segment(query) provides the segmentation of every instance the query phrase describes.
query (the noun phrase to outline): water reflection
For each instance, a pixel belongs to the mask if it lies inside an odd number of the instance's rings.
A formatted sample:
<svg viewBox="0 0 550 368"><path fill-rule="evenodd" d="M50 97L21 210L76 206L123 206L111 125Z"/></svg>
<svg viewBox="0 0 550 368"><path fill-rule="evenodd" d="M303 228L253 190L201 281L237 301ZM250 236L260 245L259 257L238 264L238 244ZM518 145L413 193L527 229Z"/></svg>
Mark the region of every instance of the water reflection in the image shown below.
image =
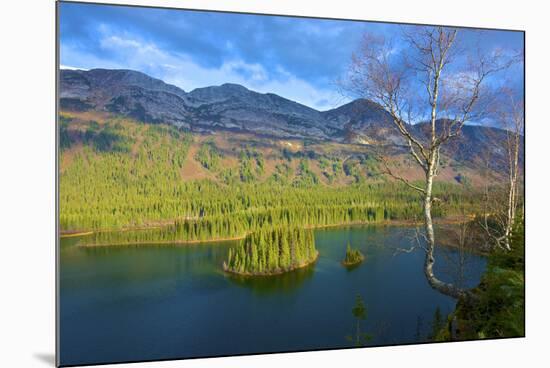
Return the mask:
<svg viewBox="0 0 550 368"><path fill-rule="evenodd" d="M286 273L274 276L262 277L250 277L233 274L226 274L227 279L231 281L234 285L251 289L255 293L260 295L265 294L274 294L281 293L290 294L302 288L305 283L312 278L315 272L315 263L314 263L305 267Z"/></svg>

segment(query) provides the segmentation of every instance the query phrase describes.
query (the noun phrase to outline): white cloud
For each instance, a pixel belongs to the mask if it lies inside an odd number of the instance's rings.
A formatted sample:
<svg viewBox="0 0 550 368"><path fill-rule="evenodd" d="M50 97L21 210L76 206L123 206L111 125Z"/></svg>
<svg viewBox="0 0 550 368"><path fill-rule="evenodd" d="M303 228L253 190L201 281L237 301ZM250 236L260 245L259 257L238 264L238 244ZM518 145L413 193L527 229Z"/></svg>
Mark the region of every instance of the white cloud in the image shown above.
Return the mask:
<svg viewBox="0 0 550 368"><path fill-rule="evenodd" d="M60 67L60 69L69 70L86 70L86 69L70 66L61 64Z"/></svg>
<svg viewBox="0 0 550 368"><path fill-rule="evenodd" d="M198 88L226 83L236 83L261 93L273 93L320 110L324 110L335 107L347 101L334 90L326 88L319 88L304 80L297 77L280 66L268 71L263 65L255 63L247 63L242 60L233 58L226 60L218 67L208 67L200 65L189 54L173 53L161 49L153 43L146 43L127 36L113 35L108 35L106 29L100 29L103 36L100 43L100 48L113 57L108 60L89 54L84 54L66 45L61 46L61 57L63 62L79 68L89 69L94 68L122 68L138 70L188 91Z"/></svg>

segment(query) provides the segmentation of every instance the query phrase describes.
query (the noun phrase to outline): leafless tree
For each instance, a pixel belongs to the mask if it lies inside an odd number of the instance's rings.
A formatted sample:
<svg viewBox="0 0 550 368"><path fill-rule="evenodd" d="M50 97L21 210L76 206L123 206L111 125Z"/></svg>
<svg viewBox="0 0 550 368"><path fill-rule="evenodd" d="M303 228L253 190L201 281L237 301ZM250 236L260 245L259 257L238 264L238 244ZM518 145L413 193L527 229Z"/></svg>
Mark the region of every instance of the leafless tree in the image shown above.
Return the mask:
<svg viewBox="0 0 550 368"><path fill-rule="evenodd" d="M468 291L454 284L441 281L434 273L434 257L435 237L432 216L433 184L439 169L441 148L450 140L459 136L465 123L482 117L486 103L485 86L489 78L509 65L503 52L496 49L487 54L475 49L472 53L459 44L459 31L452 27L404 27L401 42L395 43L385 38L368 34L364 36L358 52L354 54L344 84L346 91L378 103L390 114L392 122L404 139L408 150L416 165L422 169L425 179L422 186L413 183L395 173L390 174L419 193L422 201L425 238L426 242L425 251L424 273L430 285L441 293L456 298L469 296ZM420 135L413 125L427 120L427 128Z"/></svg>
<svg viewBox="0 0 550 368"><path fill-rule="evenodd" d="M501 143L505 152L506 184L502 190L491 193L486 188L485 197L485 209L481 224L487 235L492 245L508 250L511 250L510 241L514 228L520 203L520 185L523 172L521 155L523 147L522 140L524 132L524 106L522 98L517 98L511 89L505 88L500 91L501 99L495 104L496 118L500 126L506 133L506 137Z"/></svg>

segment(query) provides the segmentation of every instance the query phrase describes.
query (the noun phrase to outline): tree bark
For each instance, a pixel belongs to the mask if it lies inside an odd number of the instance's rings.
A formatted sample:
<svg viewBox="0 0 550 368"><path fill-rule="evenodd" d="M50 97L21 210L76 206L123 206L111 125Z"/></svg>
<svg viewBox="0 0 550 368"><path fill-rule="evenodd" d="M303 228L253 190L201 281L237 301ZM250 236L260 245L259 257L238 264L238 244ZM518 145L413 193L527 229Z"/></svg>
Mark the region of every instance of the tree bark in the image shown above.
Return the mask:
<svg viewBox="0 0 550 368"><path fill-rule="evenodd" d="M426 250L424 268L424 272L430 286L441 293L456 299L462 298L468 296L468 292L452 284L443 282L436 277L433 270L435 262L434 252L435 248L435 240L431 210L432 206L432 191L434 175L434 172L436 168L435 161L435 157L431 156L426 175L426 179L425 194L423 199L424 221L425 230L427 243Z"/></svg>
<svg viewBox="0 0 550 368"><path fill-rule="evenodd" d="M507 250L511 250L510 243L510 238L512 234L514 224L516 215L517 201L517 192L518 176L519 164L520 138L520 129L517 122L515 124L515 131L512 133L508 133L509 136L508 141L508 147L510 160L509 165L509 188L507 208L507 220L506 224L504 245ZM510 134L514 134L512 138L510 138Z"/></svg>

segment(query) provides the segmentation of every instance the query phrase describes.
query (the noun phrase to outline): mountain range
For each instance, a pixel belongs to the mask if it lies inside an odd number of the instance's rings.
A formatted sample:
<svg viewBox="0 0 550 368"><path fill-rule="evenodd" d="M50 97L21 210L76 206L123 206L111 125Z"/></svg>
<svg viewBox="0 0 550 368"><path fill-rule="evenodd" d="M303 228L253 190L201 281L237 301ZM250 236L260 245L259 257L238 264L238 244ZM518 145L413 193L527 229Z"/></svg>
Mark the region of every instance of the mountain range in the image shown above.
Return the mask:
<svg viewBox="0 0 550 368"><path fill-rule="evenodd" d="M364 99L358 99L331 110L319 111L272 93L258 93L237 84L226 84L195 89L189 92L137 71L100 69L84 70L72 70L62 69L60 73L60 86L59 93L61 110L76 111L100 111L126 116L147 123L169 123L198 133L209 133L221 130L242 132L284 139L293 138L377 146L391 145L399 147L406 143L391 122L391 116L377 103ZM478 165L490 155L493 166L500 166L499 162L504 162L505 154L502 143L507 133L501 129L472 125L464 126L461 136L445 149L445 153L459 161ZM425 137L426 124L421 123L410 126L411 132L420 138Z"/></svg>

